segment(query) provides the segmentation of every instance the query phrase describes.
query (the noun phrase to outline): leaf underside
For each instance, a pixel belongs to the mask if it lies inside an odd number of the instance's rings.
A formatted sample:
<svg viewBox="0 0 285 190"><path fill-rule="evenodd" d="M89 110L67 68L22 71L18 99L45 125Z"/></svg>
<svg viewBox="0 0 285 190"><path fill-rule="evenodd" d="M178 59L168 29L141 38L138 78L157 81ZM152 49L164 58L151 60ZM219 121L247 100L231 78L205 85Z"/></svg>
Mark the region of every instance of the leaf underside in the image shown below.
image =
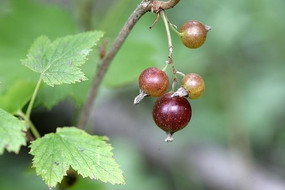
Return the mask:
<svg viewBox="0 0 285 190"><path fill-rule="evenodd" d="M51 86L58 85L66 83L67 84L83 81L87 79L85 75L81 70L80 66L86 62L88 54L104 34L100 31L93 31L89 32L82 33L75 35L71 35L61 38L59 38L52 42L45 36L41 36L36 39L32 45L29 51L26 59L22 60L22 64L26 66L32 70L41 74L41 77L45 83Z"/></svg>
<svg viewBox="0 0 285 190"><path fill-rule="evenodd" d="M30 154L34 155L33 162L33 167L35 167L37 175L41 175L46 184L50 187L54 187L57 183L61 181L67 170L71 167L84 177L89 177L92 179L96 179L113 184L124 184L124 179L121 170L113 157L112 148L106 141L107 137L92 136L82 130L72 127L65 127L63 128L58 128L56 133L47 134L43 137L32 142L30 146L31 149Z"/></svg>
<svg viewBox="0 0 285 190"><path fill-rule="evenodd" d="M5 111L1 109L0 110L0 154L3 154L5 148L8 152L13 152L18 153L20 149L21 145L26 145L26 141L25 136L26 127L23 121L21 121L17 118Z"/></svg>

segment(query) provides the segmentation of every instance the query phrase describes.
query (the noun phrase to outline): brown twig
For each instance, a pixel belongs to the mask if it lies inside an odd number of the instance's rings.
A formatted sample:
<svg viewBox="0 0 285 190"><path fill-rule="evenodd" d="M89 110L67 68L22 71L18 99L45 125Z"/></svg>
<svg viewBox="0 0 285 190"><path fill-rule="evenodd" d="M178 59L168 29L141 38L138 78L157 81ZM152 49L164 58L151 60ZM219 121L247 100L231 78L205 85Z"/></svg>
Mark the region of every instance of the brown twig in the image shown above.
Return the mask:
<svg viewBox="0 0 285 190"><path fill-rule="evenodd" d="M107 45L109 42L109 40L108 39L104 39L102 44L100 48L99 55L101 61L105 56L106 54Z"/></svg>
<svg viewBox="0 0 285 190"><path fill-rule="evenodd" d="M90 115L91 109L93 105L93 102L97 94L98 90L99 87L106 72L114 57L120 48L130 32L134 26L143 15L147 12L153 10L155 0L143 0L137 7L134 11L130 16L113 43L109 51L101 61L99 62L96 74L93 80L93 82L82 109L78 120L77 127L83 129L86 125L87 122ZM165 9L171 8L176 5L179 1L180 0L171 0L167 2L163 2L162 4Z"/></svg>
<svg viewBox="0 0 285 190"><path fill-rule="evenodd" d="M27 130L26 132L26 136L29 142L34 141L35 140L33 136L32 135L30 130Z"/></svg>
<svg viewBox="0 0 285 190"><path fill-rule="evenodd" d="M166 2L162 1L155 1L153 2L153 6L152 11L156 13L158 13L162 10L164 10L172 8L178 3L179 3L180 0L170 0Z"/></svg>

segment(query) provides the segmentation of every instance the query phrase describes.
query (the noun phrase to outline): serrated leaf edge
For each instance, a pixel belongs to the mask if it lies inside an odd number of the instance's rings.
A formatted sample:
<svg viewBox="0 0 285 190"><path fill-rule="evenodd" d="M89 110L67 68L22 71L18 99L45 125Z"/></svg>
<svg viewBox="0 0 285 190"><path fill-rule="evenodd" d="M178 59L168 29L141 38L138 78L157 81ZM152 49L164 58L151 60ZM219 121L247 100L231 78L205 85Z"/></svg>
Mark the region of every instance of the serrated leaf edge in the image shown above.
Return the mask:
<svg viewBox="0 0 285 190"><path fill-rule="evenodd" d="M21 63L30 69L35 72L40 73L43 80L46 84L52 87L54 87L54 85L68 84L72 84L88 80L81 68L78 68L88 61L88 56L93 49L97 44L98 41L103 37L104 33L105 32L99 31L88 31L90 32L85 32L85 34L97 33L97 34L99 37L98 38L94 43L92 47L92 48L82 50L81 52L78 52L81 54L83 50L84 51L86 51L83 54L85 57L84 61L83 61L74 68L74 72L77 72L82 76L78 79L76 79L71 82L54 82L48 81L45 73L48 69L47 67L43 72L39 72L25 64L25 60L26 61L30 59L29 53L33 47L33 44L38 40L41 38L45 38L49 40L50 43L48 49L49 49L59 40L61 40L65 38L71 38L81 34L83 34L84 33L80 33L73 35L67 35L63 37L56 38L55 40L51 42L49 38L47 36L43 35L35 39L31 47L29 48L28 53L26 56L26 59L21 59Z"/></svg>
<svg viewBox="0 0 285 190"><path fill-rule="evenodd" d="M108 140L109 142L109 138L105 136L90 135L89 133L89 135L93 137L97 137L103 141L105 142L108 147L111 154L112 159L114 159L114 153L111 151L114 149L111 144L107 143ZM102 182L106 183L110 183L113 185L118 184L118 185L122 184L121 185L125 184L125 179L123 175L124 172L121 169L118 163L117 164L117 169L119 169L122 176L122 180L117 180L121 182L117 183L114 183L110 181L106 180L98 179ZM51 188L56 186L55 184L54 186L49 184L48 183L41 175L37 169L37 168L34 164L35 161L33 157L32 162L32 168L36 168L35 169L37 176L41 176L43 180L49 187L51 190ZM47 134L41 138L43 138L46 137L50 135L55 134L60 132L60 130L67 128L74 128L80 130L82 129L79 129L74 127L63 127L61 128L57 128L56 132L55 133L51 133ZM72 168L73 169L84 178L91 177L80 172L76 170L70 165L69 164L68 168ZM56 184L60 182L63 178L63 177L67 175L67 173L68 169L63 172L66 173L62 176L60 181L56 183ZM32 153L32 149L31 150L32 142L29 146L30 149L29 154L33 155L31 156L34 156ZM97 179L96 176L93 178L90 179ZM63 137L59 135L61 138ZM84 131L82 130L83 131L81 132L86 132ZM33 150L34 152L36 149Z"/></svg>

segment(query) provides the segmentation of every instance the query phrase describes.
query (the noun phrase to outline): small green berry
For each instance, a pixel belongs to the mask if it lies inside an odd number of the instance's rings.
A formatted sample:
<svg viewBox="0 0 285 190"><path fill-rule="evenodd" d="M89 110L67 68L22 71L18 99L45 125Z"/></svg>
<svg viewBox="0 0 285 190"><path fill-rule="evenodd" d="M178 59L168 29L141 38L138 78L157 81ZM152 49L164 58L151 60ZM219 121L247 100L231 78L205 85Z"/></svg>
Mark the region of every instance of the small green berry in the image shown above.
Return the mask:
<svg viewBox="0 0 285 190"><path fill-rule="evenodd" d="M199 75L195 73L190 73L183 77L182 81L181 82L181 86L184 87L188 94L189 98L194 99L196 99L200 97L204 93L205 87L204 81L202 77Z"/></svg>

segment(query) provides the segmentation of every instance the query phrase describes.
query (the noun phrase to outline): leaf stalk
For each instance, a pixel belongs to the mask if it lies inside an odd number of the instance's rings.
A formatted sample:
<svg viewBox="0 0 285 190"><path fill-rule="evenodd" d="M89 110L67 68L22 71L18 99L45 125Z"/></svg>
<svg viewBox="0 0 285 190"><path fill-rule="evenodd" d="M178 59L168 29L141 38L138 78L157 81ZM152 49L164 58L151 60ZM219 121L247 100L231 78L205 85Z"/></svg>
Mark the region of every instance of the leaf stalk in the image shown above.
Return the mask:
<svg viewBox="0 0 285 190"><path fill-rule="evenodd" d="M31 130L31 131L35 137L36 139L40 138L40 135L36 128L33 124L30 119L31 113L35 100L36 97L40 87L42 80L41 76L40 79L38 81L34 91L32 97L30 101L25 115L21 115L24 119Z"/></svg>

